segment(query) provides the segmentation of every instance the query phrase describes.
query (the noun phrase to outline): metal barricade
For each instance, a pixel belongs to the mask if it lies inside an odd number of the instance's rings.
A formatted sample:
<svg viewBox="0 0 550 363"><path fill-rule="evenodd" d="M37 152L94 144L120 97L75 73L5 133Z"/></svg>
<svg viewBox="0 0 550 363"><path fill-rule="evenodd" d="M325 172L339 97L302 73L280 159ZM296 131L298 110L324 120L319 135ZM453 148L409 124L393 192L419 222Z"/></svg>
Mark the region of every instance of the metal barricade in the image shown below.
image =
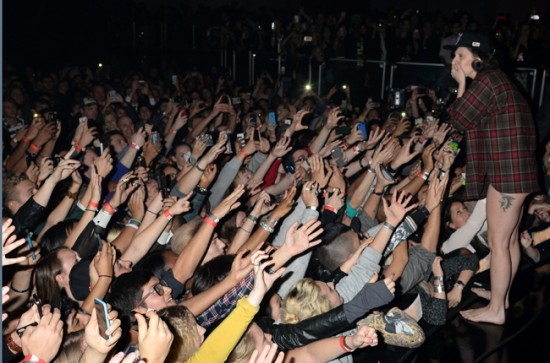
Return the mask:
<svg viewBox="0 0 550 363"><path fill-rule="evenodd" d="M522 88L526 95L529 95L531 100L535 101L535 95L537 79L537 68L528 68L518 67L514 69L512 75L516 80L518 85Z"/></svg>
<svg viewBox="0 0 550 363"><path fill-rule="evenodd" d="M449 69L444 64L438 63L401 62L392 63L389 80L388 89L394 89L403 88L410 85L421 85L433 89L439 93L448 91L449 87L455 87L456 83L450 75Z"/></svg>
<svg viewBox="0 0 550 363"><path fill-rule="evenodd" d="M545 69L542 74L540 90L539 95L538 108L542 107L542 106L544 99L545 92L550 92L550 82L547 80L550 79L549 74Z"/></svg>

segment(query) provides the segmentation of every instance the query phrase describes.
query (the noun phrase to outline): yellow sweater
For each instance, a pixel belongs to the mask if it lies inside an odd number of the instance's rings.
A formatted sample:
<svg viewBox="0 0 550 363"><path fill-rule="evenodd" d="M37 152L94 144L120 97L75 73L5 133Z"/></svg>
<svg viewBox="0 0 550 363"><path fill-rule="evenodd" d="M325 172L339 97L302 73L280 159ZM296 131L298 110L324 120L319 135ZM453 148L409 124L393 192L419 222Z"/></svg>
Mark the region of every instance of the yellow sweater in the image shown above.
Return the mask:
<svg viewBox="0 0 550 363"><path fill-rule="evenodd" d="M260 308L250 304L246 296L238 301L236 307L208 337L203 343L195 354L186 361L190 363L221 363L225 362L232 351L241 338L250 323Z"/></svg>

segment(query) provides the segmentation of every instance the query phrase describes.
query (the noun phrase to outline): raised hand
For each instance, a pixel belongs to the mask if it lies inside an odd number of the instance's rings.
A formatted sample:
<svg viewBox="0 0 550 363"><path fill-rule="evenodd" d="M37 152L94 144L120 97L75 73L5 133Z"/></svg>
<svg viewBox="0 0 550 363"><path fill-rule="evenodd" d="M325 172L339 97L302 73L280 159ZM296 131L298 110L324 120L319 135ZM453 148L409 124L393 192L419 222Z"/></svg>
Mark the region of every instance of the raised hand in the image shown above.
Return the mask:
<svg viewBox="0 0 550 363"><path fill-rule="evenodd" d="M291 140L288 136L283 136L276 144L274 148L271 150L271 154L275 157L277 158L281 158L287 154L293 148L290 145Z"/></svg>
<svg viewBox="0 0 550 363"><path fill-rule="evenodd" d="M367 325L361 325L353 336L345 338L347 342L351 342L347 344L353 349L358 349L363 348L369 346L374 346L378 345L378 338L377 333L375 329Z"/></svg>
<svg viewBox="0 0 550 363"><path fill-rule="evenodd" d="M117 318L119 313L115 310L110 310L108 316L111 323L110 326L104 333L111 338L106 339L100 334L97 314L96 309L93 309L88 323L85 328L85 340L87 345L87 349L92 349L101 354L107 354L111 351L122 336L121 321ZM112 308L108 304L109 309Z"/></svg>
<svg viewBox="0 0 550 363"><path fill-rule="evenodd" d="M133 171L130 171L122 176L116 186L115 192L110 200L110 203L113 208L117 208L121 205L125 203L128 198L140 185L135 180L131 181L135 175Z"/></svg>
<svg viewBox="0 0 550 363"><path fill-rule="evenodd" d="M239 184L232 193L223 200L212 212L216 217L220 219L227 215L231 211L239 207L241 203L237 200L243 195L245 191L245 187L243 184Z"/></svg>
<svg viewBox="0 0 550 363"><path fill-rule="evenodd" d="M61 345L63 334L63 323L59 309L55 308L53 313L47 309L43 309L43 315L37 326L28 326L25 330L21 338L22 347L24 355L34 355L50 363L57 354Z"/></svg>
<svg viewBox="0 0 550 363"><path fill-rule="evenodd" d="M321 243L321 239L314 239L324 232L323 228L318 228L321 226L321 222L317 220L311 220L304 224L298 229L298 222L293 223L288 230L285 236L285 241L281 249L293 256L297 255Z"/></svg>
<svg viewBox="0 0 550 363"><path fill-rule="evenodd" d="M136 313L135 315L138 325L138 343L140 355L145 361L159 363L164 362L168 354L174 337L166 323L159 317L157 313L153 311L149 311L146 315L149 319L148 323L144 316Z"/></svg>
<svg viewBox="0 0 550 363"><path fill-rule="evenodd" d="M294 205L294 199L297 190L294 184L293 186L286 190L283 198L275 208L272 213L272 217L277 221L283 217L291 211Z"/></svg>
<svg viewBox="0 0 550 363"><path fill-rule="evenodd" d="M184 197L177 200L169 209L170 214L173 215L177 215L185 213L191 210L191 204L189 200L193 193L189 193Z"/></svg>
<svg viewBox="0 0 550 363"><path fill-rule="evenodd" d="M313 155L310 159L311 169L312 175L312 179L318 183L320 189L322 189L326 187L333 173L332 169L326 169L325 164L321 156L317 155Z"/></svg>
<svg viewBox="0 0 550 363"><path fill-rule="evenodd" d="M24 256L10 258L6 257L8 254L24 244L26 242L24 238L17 240L17 236L15 234L11 234L15 231L15 227L12 223L12 219L7 218L2 225L2 266L6 266L23 262L28 257Z"/></svg>
<svg viewBox="0 0 550 363"><path fill-rule="evenodd" d="M54 170L50 178L56 183L67 178L76 170L81 166L80 162L75 160L61 160L57 167Z"/></svg>
<svg viewBox="0 0 550 363"><path fill-rule="evenodd" d="M395 227L400 223L406 214L411 210L417 207L417 204L413 204L407 207L412 198L412 195L405 196L405 193L400 193L397 191L393 191L391 199L391 204L384 198L382 198L383 206L384 211L386 216L386 222L387 222Z"/></svg>
<svg viewBox="0 0 550 363"><path fill-rule="evenodd" d="M254 267L255 278L254 279L254 286L248 297L248 301L254 306L259 306L261 303L266 292L272 287L274 283L284 272L286 268L281 268L274 273L270 274L265 271L273 263L267 252L259 250L261 251L255 251L251 258L252 264Z"/></svg>
<svg viewBox="0 0 550 363"><path fill-rule="evenodd" d="M113 160L111 156L108 148L107 147L99 157L95 159L94 164L94 165L97 169L98 174L103 178L104 178L110 173L113 168Z"/></svg>

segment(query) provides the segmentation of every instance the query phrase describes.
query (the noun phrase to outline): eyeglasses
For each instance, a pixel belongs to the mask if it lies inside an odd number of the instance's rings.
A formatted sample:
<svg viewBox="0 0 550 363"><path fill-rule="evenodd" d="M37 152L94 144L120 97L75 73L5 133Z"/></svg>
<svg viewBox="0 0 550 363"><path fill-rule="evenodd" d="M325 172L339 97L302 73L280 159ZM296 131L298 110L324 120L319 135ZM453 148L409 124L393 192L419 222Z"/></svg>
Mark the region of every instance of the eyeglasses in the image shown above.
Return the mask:
<svg viewBox="0 0 550 363"><path fill-rule="evenodd" d="M167 287L166 281L160 280L159 283L155 284L147 294L140 300L138 304L136 304L136 307L142 306L148 297L155 293L159 296L163 297L165 290L164 292L164 287Z"/></svg>

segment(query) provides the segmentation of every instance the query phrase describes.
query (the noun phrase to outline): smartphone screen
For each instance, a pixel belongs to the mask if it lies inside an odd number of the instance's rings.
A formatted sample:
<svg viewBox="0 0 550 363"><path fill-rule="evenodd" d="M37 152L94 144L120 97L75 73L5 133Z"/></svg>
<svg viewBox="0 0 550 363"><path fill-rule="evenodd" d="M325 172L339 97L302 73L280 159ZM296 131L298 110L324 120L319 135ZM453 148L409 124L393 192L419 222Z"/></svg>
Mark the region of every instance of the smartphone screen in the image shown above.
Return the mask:
<svg viewBox="0 0 550 363"><path fill-rule="evenodd" d="M268 120L271 125L277 125L277 122L276 113L272 111L268 113Z"/></svg>
<svg viewBox="0 0 550 363"><path fill-rule="evenodd" d="M261 139L260 131L257 129L255 129L253 135L254 133L254 141L258 141L258 143Z"/></svg>
<svg viewBox="0 0 550 363"><path fill-rule="evenodd" d="M357 128L358 126L358 129L361 133L364 141L368 139L368 130L367 126L365 122L359 122Z"/></svg>
<svg viewBox="0 0 550 363"><path fill-rule="evenodd" d="M111 335L107 335L105 332L110 326L110 322L108 318L108 308L106 303L99 298L95 298L95 306L98 323L99 331L100 335L106 340L111 338Z"/></svg>
<svg viewBox="0 0 550 363"><path fill-rule="evenodd" d="M338 167L343 167L347 164L346 163L344 159L344 153L342 149L338 147L333 149L332 148L331 153L332 157L336 163Z"/></svg>

